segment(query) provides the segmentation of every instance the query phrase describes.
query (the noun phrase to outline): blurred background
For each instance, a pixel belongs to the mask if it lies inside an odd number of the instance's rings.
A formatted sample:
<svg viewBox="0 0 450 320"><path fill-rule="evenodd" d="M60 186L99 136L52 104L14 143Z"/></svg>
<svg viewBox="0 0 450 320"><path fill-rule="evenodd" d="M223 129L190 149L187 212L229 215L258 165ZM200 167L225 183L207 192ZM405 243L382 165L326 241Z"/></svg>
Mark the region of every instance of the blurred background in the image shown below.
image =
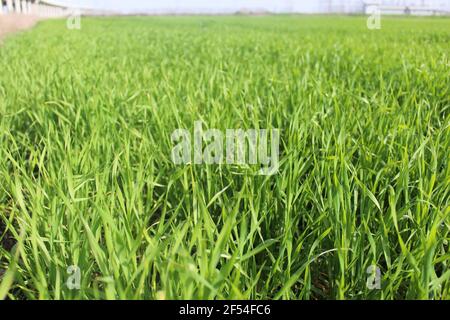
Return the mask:
<svg viewBox="0 0 450 320"><path fill-rule="evenodd" d="M67 14L67 9L78 8L84 10L83 14L234 14L238 13L247 14L282 13L327 14L363 14L371 11L375 5L379 10L381 14L441 15L450 14L450 0L222 0L215 2L208 0L97 0L50 0L46 1L32 0L0 0L1 4L0 14L16 13L52 16Z"/></svg>

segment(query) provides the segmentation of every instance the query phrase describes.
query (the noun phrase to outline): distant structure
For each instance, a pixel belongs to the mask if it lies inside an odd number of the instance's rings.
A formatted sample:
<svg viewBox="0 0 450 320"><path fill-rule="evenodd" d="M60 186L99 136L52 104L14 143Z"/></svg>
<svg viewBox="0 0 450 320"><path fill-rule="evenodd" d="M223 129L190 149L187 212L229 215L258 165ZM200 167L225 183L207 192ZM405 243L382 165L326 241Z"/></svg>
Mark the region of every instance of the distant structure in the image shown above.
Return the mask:
<svg viewBox="0 0 450 320"><path fill-rule="evenodd" d="M70 10L66 7L53 4L46 1L38 0L0 0L0 14L27 14L39 16L44 17L61 17L66 16L70 14Z"/></svg>
<svg viewBox="0 0 450 320"><path fill-rule="evenodd" d="M396 15L400 14L421 15L443 15L450 14L450 0L317 0L317 13L330 13L359 14L363 13L368 14L373 12L374 6L382 14L387 14Z"/></svg>
<svg viewBox="0 0 450 320"><path fill-rule="evenodd" d="M379 0L365 0L364 3L364 7L365 13L373 12L372 9L377 8L381 14L399 15L446 15L450 14L450 0Z"/></svg>

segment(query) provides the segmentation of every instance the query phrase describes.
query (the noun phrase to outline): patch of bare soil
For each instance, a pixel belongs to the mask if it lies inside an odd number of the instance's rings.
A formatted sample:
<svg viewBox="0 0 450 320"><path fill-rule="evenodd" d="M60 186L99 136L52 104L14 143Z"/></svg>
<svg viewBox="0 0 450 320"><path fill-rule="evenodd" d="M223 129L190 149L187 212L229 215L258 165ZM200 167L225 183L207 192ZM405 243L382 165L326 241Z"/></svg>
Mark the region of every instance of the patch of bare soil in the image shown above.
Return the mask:
<svg viewBox="0 0 450 320"><path fill-rule="evenodd" d="M12 234L8 229L6 224L4 218L6 219L9 215L9 211L5 206L0 205L0 211L7 216L0 219L0 283L7 267L6 262L4 258L4 252L11 252L16 244L16 240L14 238Z"/></svg>
<svg viewBox="0 0 450 320"><path fill-rule="evenodd" d="M5 250L10 251L14 246L16 242L12 235L9 231L6 230L6 225L0 219L0 244Z"/></svg>
<svg viewBox="0 0 450 320"><path fill-rule="evenodd" d="M37 16L27 15L18 15L0 15L0 39L4 38L6 35L31 28L37 23L39 19Z"/></svg>
<svg viewBox="0 0 450 320"><path fill-rule="evenodd" d="M3 255L1 252L2 249L8 251L12 249L15 244L15 242L11 235L7 230L6 232L6 226L2 220L0 218L0 280L1 280L5 272L5 268L3 259Z"/></svg>

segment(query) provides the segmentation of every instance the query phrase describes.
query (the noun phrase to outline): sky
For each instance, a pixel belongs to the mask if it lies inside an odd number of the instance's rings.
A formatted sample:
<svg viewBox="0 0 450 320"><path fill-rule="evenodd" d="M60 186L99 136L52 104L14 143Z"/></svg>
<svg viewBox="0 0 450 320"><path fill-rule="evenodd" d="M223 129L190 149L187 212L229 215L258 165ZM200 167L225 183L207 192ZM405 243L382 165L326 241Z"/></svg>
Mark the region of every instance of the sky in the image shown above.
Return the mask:
<svg viewBox="0 0 450 320"><path fill-rule="evenodd" d="M73 7L104 9L125 13L130 12L164 10L190 10L194 11L197 9L215 11L236 11L240 9L265 9L271 11L283 11L286 7L293 6L300 6L306 10L314 11L314 8L318 7L319 0L47 0L52 3L67 5ZM359 2L362 0L343 0L349 2Z"/></svg>
<svg viewBox="0 0 450 320"><path fill-rule="evenodd" d="M240 10L282 12L298 12L307 13L330 12L362 12L364 0L46 0L52 3L66 5L70 7L100 9L109 10L121 13L146 12L201 13L207 12L212 13L233 13ZM379 1L385 4L409 5L413 4L419 6L444 7L450 10L450 0L365 0L369 2Z"/></svg>

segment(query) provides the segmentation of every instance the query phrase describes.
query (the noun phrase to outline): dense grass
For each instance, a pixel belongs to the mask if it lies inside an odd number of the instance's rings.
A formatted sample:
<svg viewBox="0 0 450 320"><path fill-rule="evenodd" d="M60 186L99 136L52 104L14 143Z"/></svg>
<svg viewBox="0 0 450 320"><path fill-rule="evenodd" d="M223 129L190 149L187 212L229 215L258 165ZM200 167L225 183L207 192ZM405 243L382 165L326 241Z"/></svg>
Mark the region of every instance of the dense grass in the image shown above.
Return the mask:
<svg viewBox="0 0 450 320"><path fill-rule="evenodd" d="M364 17L183 17L83 19L81 31L67 30L64 21L45 21L31 31L9 38L0 50L0 269L4 270L0 288L0 298L20 299L127 298L132 299L179 298L258 299L353 299L450 298L450 161L450 19L383 18L381 31L367 31ZM171 132L179 127L191 130L198 119L208 128L281 128L281 165L277 176L257 176L252 166L202 165L175 166L171 161ZM367 289L367 267L377 264L382 274L380 291ZM81 290L69 290L66 285L69 265L81 267Z"/></svg>

